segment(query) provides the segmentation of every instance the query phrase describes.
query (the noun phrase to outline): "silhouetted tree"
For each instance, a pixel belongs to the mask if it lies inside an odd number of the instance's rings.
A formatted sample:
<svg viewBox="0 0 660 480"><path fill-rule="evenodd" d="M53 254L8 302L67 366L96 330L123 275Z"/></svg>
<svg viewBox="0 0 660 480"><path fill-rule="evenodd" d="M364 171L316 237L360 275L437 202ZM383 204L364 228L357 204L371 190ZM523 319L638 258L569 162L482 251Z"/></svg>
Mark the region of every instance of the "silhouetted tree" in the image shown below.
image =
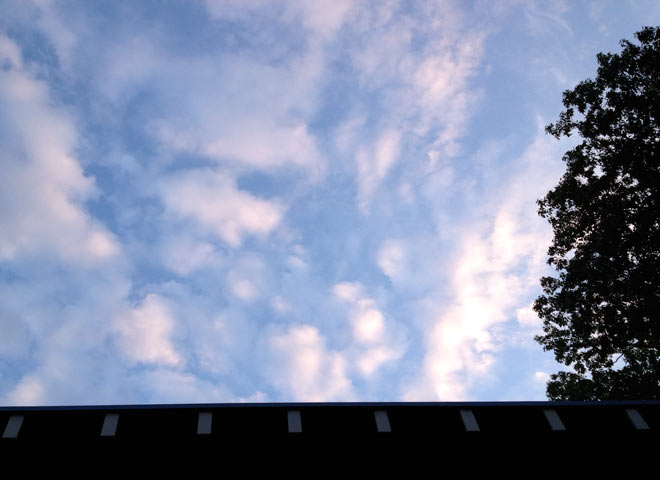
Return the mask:
<svg viewBox="0 0 660 480"><path fill-rule="evenodd" d="M572 370L553 374L546 387L549 399L591 400L602 399L660 399L660 27L646 27L635 34L639 44L622 40L620 54L597 54L598 71L596 79L588 79L562 94L564 109L556 123L547 126L546 131L558 138L577 132L583 141L563 155L567 168L558 185L538 201L540 215L550 222L555 235L548 252L548 263L556 269L556 275L541 278L543 294L536 299L534 309L543 320L543 334L534 338L547 350L553 350L557 361L572 366Z"/></svg>

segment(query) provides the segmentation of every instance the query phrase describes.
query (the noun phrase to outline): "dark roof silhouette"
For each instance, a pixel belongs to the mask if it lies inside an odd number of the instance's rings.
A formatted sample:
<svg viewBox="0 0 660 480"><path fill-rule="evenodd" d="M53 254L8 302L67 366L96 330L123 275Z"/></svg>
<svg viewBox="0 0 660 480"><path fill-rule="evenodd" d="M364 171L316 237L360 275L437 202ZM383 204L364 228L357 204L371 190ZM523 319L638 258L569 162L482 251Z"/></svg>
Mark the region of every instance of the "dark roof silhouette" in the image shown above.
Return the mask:
<svg viewBox="0 0 660 480"><path fill-rule="evenodd" d="M26 407L0 407L0 459L7 478L21 478L28 474L50 474L59 472L96 478L164 475L191 478L234 478L259 474L316 477L325 473L335 476L402 474L409 476L425 475L454 478L488 478L502 473L507 478L660 478L657 457L660 426L660 401L623 402L537 402L299 403L145 405Z"/></svg>

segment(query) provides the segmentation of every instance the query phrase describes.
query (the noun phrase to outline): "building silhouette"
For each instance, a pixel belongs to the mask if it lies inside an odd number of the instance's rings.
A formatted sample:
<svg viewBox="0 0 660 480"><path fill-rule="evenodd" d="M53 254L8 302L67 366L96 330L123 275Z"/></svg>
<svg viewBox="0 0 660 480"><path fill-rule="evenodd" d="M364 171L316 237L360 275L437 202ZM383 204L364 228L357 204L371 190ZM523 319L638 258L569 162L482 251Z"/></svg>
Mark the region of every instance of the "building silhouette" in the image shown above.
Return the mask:
<svg viewBox="0 0 660 480"><path fill-rule="evenodd" d="M0 460L7 479L58 473L89 478L127 478L163 475L190 478L234 478L284 474L288 477L352 476L431 476L442 478L488 478L495 475L510 478L660 478L660 401L640 402L474 402L452 403L309 403L156 405L52 407L0 407Z"/></svg>

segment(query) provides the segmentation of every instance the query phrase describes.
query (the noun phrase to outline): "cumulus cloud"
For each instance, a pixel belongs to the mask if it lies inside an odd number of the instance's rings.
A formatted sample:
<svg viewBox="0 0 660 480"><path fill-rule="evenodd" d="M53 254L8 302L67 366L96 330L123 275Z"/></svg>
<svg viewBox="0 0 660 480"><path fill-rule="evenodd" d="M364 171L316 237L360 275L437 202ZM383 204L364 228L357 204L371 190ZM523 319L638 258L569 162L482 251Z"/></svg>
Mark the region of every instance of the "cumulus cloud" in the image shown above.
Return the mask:
<svg viewBox="0 0 660 480"><path fill-rule="evenodd" d="M384 365L394 360L399 359L402 355L400 348L394 348L387 346L377 346L366 351L355 360L359 371L364 377L369 378L373 375Z"/></svg>
<svg viewBox="0 0 660 480"><path fill-rule="evenodd" d="M356 302L359 297L363 295L363 287L359 283L353 282L342 282L333 286L333 293L339 298L346 301L352 302Z"/></svg>
<svg viewBox="0 0 660 480"><path fill-rule="evenodd" d="M375 301L371 298L364 296L363 287L359 283L349 282L343 282L333 286L333 291L337 297L349 303L351 310L351 318L354 340L365 343L370 343L379 342L385 340L385 320L381 311L376 308Z"/></svg>
<svg viewBox="0 0 660 480"><path fill-rule="evenodd" d="M256 291L254 286L250 280L246 278L230 278L230 289L233 294L238 298L244 301L248 301L254 298L256 294Z"/></svg>
<svg viewBox="0 0 660 480"><path fill-rule="evenodd" d="M519 324L523 326L532 326L537 327L541 325L541 320L533 309L531 304L527 306L516 309L516 318Z"/></svg>
<svg viewBox="0 0 660 480"><path fill-rule="evenodd" d="M271 232L281 221L285 208L277 201L260 199L249 193L238 189L232 178L218 171L207 169L182 172L165 178L160 185L160 195L168 213L176 217L191 220L203 230L214 234L232 246L239 246L246 235L264 236Z"/></svg>
<svg viewBox="0 0 660 480"><path fill-rule="evenodd" d="M548 373L541 371L537 371L533 373L533 378L535 382L537 382L545 384L550 379L550 375Z"/></svg>
<svg viewBox="0 0 660 480"><path fill-rule="evenodd" d="M348 316L352 333L353 343L345 350L357 367L360 374L366 377L370 377L380 368L386 364L398 360L403 354L405 350L405 340L402 330L390 320L387 320L381 310L377 308L375 300L367 296L364 291L364 287L358 282L342 282L333 286L333 294L349 306Z"/></svg>
<svg viewBox="0 0 660 480"><path fill-rule="evenodd" d="M122 352L130 362L135 363L162 365L176 365L182 363L182 359L172 343L172 337L175 321L163 299L155 294L149 294L138 307L132 309L116 319L115 327L118 337L118 344Z"/></svg>
<svg viewBox="0 0 660 480"><path fill-rule="evenodd" d="M161 251L162 264L180 275L185 276L201 268L216 268L221 266L222 262L217 253L216 247L210 242L198 239L191 235L183 233L178 234L171 234L165 237L162 242Z"/></svg>
<svg viewBox="0 0 660 480"><path fill-rule="evenodd" d="M371 308L367 305L372 302L364 301L359 307L361 311L354 317L354 334L356 339L361 342L369 343L381 341L383 338L385 328L384 325L384 318L381 312L375 308Z"/></svg>
<svg viewBox="0 0 660 480"><path fill-rule="evenodd" d="M85 175L74 154L78 137L73 120L63 109L57 107L50 97L48 85L35 78L23 64L18 46L6 36L0 34L0 61L5 67L0 72L0 121L3 125L0 141L3 146L0 157L4 172L0 179L0 259L10 260L22 255L37 254L52 254L73 262L92 263L116 258L120 250L117 240L101 223L91 217L85 210L83 202L93 196L96 192L93 180Z"/></svg>
<svg viewBox="0 0 660 480"><path fill-rule="evenodd" d="M405 268L406 253L405 248L402 242L394 240L386 240L378 251L377 260L378 265L385 274L393 280L401 276Z"/></svg>
<svg viewBox="0 0 660 480"><path fill-rule="evenodd" d="M35 376L31 375L23 378L8 396L7 400L10 405L42 405L48 402L48 398L45 391L42 382Z"/></svg>
<svg viewBox="0 0 660 480"><path fill-rule="evenodd" d="M353 386L348 376L346 360L341 353L327 349L325 340L316 327L309 325L299 325L290 328L282 333L275 334L268 339L269 358L270 364L266 370L271 383L282 392L296 401L345 401L354 398Z"/></svg>

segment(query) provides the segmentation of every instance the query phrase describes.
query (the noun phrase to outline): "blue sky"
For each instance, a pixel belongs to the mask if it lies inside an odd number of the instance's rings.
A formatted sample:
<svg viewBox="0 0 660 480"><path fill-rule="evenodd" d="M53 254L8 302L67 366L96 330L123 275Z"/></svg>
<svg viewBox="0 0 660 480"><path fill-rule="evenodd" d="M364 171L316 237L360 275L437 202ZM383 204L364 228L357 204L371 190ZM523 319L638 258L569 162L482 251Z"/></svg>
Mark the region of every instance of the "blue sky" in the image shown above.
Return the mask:
<svg viewBox="0 0 660 480"><path fill-rule="evenodd" d="M530 305L539 292L551 230L536 213L535 201L557 182L563 170L561 155L572 143L551 138L542 129L561 112L561 92L595 73L597 52L619 50L618 41L660 21L658 1L283 1L94 1L0 0L0 404L61 404L288 401L543 400L546 377L560 366L531 339L541 326Z"/></svg>

